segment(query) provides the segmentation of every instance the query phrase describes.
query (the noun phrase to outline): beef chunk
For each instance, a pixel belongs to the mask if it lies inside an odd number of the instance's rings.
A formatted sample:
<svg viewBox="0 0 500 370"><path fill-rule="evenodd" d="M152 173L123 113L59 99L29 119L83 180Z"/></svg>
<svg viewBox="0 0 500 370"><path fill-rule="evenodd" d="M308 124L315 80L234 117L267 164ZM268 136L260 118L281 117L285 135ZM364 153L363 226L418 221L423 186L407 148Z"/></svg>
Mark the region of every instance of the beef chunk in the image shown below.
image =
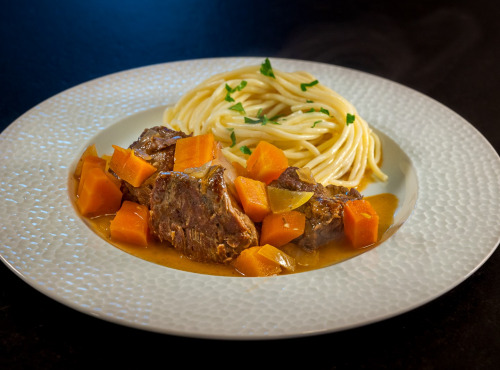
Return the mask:
<svg viewBox="0 0 500 370"><path fill-rule="evenodd" d="M150 224L153 235L161 241L166 241L170 243L183 254L194 260L204 262L228 263L244 249L258 244L258 234L253 223L232 198L227 189L224 179L224 167L216 165L208 167L205 174L199 174L195 177L186 173L170 171L159 174L151 195L150 206Z"/></svg>
<svg viewBox="0 0 500 370"><path fill-rule="evenodd" d="M345 203L349 200L358 199L362 198L361 194L354 188L350 189L340 186L329 185L325 187L321 184L302 181L298 176L296 167L289 167L275 180L269 185L294 191L304 191L315 192L309 201L297 209L306 215L305 233L293 241L307 251L312 251L329 241L338 238L343 231L343 208Z"/></svg>
<svg viewBox="0 0 500 370"><path fill-rule="evenodd" d="M173 169L174 161L175 144L178 139L189 136L182 132L173 130L163 126L158 126L145 129L137 140L128 147L134 150L135 155L140 157L156 167L158 171L151 176L139 187L135 187L125 182L122 183L122 190L124 194L124 199L130 200L144 205L149 206L150 195L157 176L160 171L169 171Z"/></svg>

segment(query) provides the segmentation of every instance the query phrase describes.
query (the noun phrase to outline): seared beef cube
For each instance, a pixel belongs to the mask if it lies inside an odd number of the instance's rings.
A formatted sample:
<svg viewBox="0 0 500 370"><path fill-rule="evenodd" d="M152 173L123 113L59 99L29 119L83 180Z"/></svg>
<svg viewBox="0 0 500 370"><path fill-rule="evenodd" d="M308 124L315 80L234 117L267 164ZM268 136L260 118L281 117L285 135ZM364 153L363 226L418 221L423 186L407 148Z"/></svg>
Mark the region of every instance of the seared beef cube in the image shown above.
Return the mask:
<svg viewBox="0 0 500 370"><path fill-rule="evenodd" d="M134 150L135 154L148 162L157 168L157 172L144 181L141 186L135 187L125 182L122 185L122 190L124 194L124 199L134 201L148 206L152 189L159 171L169 171L173 169L174 161L175 144L178 139L189 136L182 132L173 130L163 126L158 126L147 129L145 129L137 140L128 147Z"/></svg>
<svg viewBox="0 0 500 370"><path fill-rule="evenodd" d="M244 249L258 244L258 234L254 224L242 210L229 193L224 180L224 168L220 166L211 166L206 169L206 173L197 174L196 177L187 173L170 171L159 174L151 195L150 206L150 224L153 235L161 241L167 241L182 253L193 260L204 262L229 263L233 259Z"/></svg>
<svg viewBox="0 0 500 370"><path fill-rule="evenodd" d="M322 184L303 181L299 178L296 167L289 167L275 180L269 185L294 191L304 191L315 192L309 201L296 210L305 214L306 218L306 222L304 234L293 241L307 251L312 251L329 241L337 238L343 233L343 209L344 205L348 200L361 199L361 195L355 188L349 189L342 186L329 185L325 187Z"/></svg>
<svg viewBox="0 0 500 370"><path fill-rule="evenodd" d="M168 171L173 169L174 161L175 144L178 139L190 136L180 131L176 131L163 126L156 126L151 128L145 129L137 140L128 147L134 150L135 154L147 161L160 171Z"/></svg>

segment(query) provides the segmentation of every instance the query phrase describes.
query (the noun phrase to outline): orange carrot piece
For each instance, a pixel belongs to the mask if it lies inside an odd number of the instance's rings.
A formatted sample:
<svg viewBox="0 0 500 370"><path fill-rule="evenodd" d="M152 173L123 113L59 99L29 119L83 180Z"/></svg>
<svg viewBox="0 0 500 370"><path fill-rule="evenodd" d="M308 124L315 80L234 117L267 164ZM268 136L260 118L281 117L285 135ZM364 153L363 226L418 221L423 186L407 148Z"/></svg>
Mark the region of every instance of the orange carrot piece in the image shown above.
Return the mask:
<svg viewBox="0 0 500 370"><path fill-rule="evenodd" d="M239 199L243 207L244 211L250 218L253 222L261 222L267 214L271 212L267 196L266 184L260 181L241 176L238 176L234 182Z"/></svg>
<svg viewBox="0 0 500 370"><path fill-rule="evenodd" d="M102 168L96 167L90 169L86 175L85 180L78 198L77 201L78 208L83 216L91 217L115 213L120 207L122 196L122 192L112 179L110 175L105 172Z"/></svg>
<svg viewBox="0 0 500 370"><path fill-rule="evenodd" d="M378 234L379 216L368 201L362 199L360 200L348 201L344 207L344 213L343 217L345 234L351 244L355 248L362 248L370 245L374 243L378 240Z"/></svg>
<svg viewBox="0 0 500 370"><path fill-rule="evenodd" d="M306 217L303 213L296 211L286 211L288 212L276 213L270 213L263 219L261 232L260 243L262 245L269 244L275 247L280 247L290 242L304 233Z"/></svg>
<svg viewBox="0 0 500 370"><path fill-rule="evenodd" d="M111 155L105 155L107 154L103 155L100 157L106 161L106 166L105 170L108 171L109 169L109 164L112 157Z"/></svg>
<svg viewBox="0 0 500 370"><path fill-rule="evenodd" d="M80 179L77 192L77 195L80 195L81 191L88 176L89 171L94 168L100 168L104 170L106 166L106 161L99 157L92 155L87 155L82 161L82 165L80 171Z"/></svg>
<svg viewBox="0 0 500 370"><path fill-rule="evenodd" d="M261 248L260 246L255 246L243 250L233 263L234 267L241 273L246 276L253 277L259 277L270 276L279 274L282 270L279 264L263 256L258 253Z"/></svg>
<svg viewBox="0 0 500 370"><path fill-rule="evenodd" d="M212 133L194 136L179 139L176 141L176 145L174 157L174 171L183 171L188 168L199 167L214 159L215 151L215 140Z"/></svg>
<svg viewBox="0 0 500 370"><path fill-rule="evenodd" d="M137 187L141 185L146 179L156 172L156 168L146 161L136 155L132 149L125 149L115 145L113 145L114 151L109 163L109 168L119 176L123 180L131 184L132 186Z"/></svg>
<svg viewBox="0 0 500 370"><path fill-rule="evenodd" d="M238 162L235 161L231 163L236 172L238 176L249 177L250 177L246 168Z"/></svg>
<svg viewBox="0 0 500 370"><path fill-rule="evenodd" d="M74 176L76 179L80 178L83 164L84 161L87 156L91 156L98 157L98 155L95 144L90 144L85 150L81 156L77 165L75 169Z"/></svg>
<svg viewBox="0 0 500 370"><path fill-rule="evenodd" d="M149 214L147 206L129 201L124 201L121 207L117 212L116 215L110 224L110 229L111 239L115 241L128 243L145 247L148 243L149 230L148 223L148 214Z"/></svg>
<svg viewBox="0 0 500 370"><path fill-rule="evenodd" d="M283 151L277 147L265 141L261 141L254 150L247 160L247 170L251 178L262 181L268 185L273 180L277 179L288 166L288 160Z"/></svg>

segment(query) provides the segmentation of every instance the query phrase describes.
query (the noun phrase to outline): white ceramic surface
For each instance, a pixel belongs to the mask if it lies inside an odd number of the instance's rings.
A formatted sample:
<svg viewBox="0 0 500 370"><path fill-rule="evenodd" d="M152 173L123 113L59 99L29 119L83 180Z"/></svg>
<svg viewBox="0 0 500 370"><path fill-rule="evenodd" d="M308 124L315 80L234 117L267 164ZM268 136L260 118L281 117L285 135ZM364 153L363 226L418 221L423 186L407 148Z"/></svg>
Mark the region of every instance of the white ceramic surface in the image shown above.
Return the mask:
<svg viewBox="0 0 500 370"><path fill-rule="evenodd" d="M431 99L405 87L371 75L326 64L271 58L272 66L286 71L306 70L353 102L359 113L383 136L385 153L384 170L390 172L391 180L386 184L376 184L367 189L367 193L387 190L397 194L402 201L395 218L401 228L377 248L343 263L306 273L268 278L234 278L202 275L170 269L144 261L118 250L91 232L73 208L68 189L68 180L77 158L89 143L96 142L100 153L107 152L111 144L127 144L140 133L143 127L159 124L163 107L176 102L184 92L211 75L248 64L260 64L263 58L226 58L185 61L151 66L106 76L72 88L34 107L9 126L0 136L0 217L2 228L0 236L0 255L3 262L30 285L56 300L85 313L120 324L163 333L206 338L235 339L267 339L309 335L337 331L392 317L434 299L463 281L495 251L500 237L500 159L488 142L468 123L452 111Z"/></svg>

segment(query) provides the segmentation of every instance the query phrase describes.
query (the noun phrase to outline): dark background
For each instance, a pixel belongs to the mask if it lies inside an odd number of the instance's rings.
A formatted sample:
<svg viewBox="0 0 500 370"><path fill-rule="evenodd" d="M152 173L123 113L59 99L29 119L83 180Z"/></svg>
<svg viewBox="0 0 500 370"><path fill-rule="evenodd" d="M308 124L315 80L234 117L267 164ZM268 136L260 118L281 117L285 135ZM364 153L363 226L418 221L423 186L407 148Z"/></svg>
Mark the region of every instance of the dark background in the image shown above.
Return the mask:
<svg viewBox="0 0 500 370"><path fill-rule="evenodd" d="M500 25L500 4L494 1L266 1L205 1L199 0L165 1L146 0L140 1L37 1L0 1L0 130L4 129L23 113L44 100L75 85L110 73L157 63L197 58L232 56L260 56L293 58L324 62L354 68L396 81L424 93L454 110L478 129L499 153L500 143ZM500 369L500 253L496 253L466 281L434 301L400 316L367 326L337 333L296 339L245 342L192 339L151 333L112 324L75 311L44 296L21 280L2 264L0 270L0 369L59 369L92 368L98 365L126 368L152 366L242 368L383 369Z"/></svg>

